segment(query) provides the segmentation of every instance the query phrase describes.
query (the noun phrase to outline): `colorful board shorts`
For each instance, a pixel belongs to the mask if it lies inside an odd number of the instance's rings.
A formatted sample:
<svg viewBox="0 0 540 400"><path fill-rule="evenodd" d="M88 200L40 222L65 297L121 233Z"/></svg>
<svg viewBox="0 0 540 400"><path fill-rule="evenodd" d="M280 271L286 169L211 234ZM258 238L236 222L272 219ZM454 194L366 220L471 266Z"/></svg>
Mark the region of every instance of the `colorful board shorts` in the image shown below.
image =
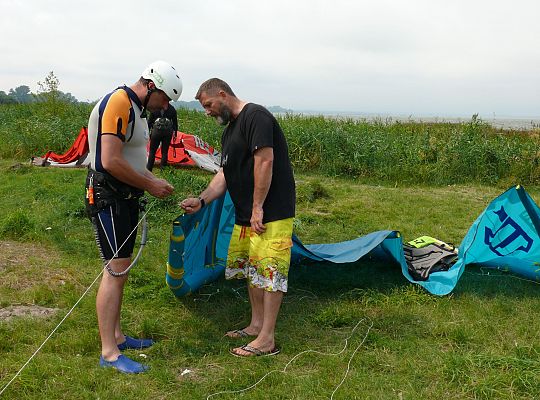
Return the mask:
<svg viewBox="0 0 540 400"><path fill-rule="evenodd" d="M137 234L137 229L139 210L139 203L138 199L131 199L127 200L118 200L109 206L99 211L97 215L91 218L94 228L96 242L100 251L101 256L104 261L108 261L113 258L127 258L131 257L134 247Z"/></svg>
<svg viewBox="0 0 540 400"><path fill-rule="evenodd" d="M287 292L289 267L290 265L292 242L293 218L265 223L266 231L260 235L251 232L251 227L234 225L229 246L225 275L226 279L242 279L247 278L251 286L273 292L278 291Z"/></svg>

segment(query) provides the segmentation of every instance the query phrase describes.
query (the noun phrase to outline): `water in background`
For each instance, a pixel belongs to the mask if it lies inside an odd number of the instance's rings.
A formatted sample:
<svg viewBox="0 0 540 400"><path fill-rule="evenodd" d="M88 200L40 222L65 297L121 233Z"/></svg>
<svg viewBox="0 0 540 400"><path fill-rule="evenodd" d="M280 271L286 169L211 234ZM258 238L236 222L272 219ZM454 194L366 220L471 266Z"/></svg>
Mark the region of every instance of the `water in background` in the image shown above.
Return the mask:
<svg viewBox="0 0 540 400"><path fill-rule="evenodd" d="M429 116L423 117L411 115L412 116L396 116L381 114L377 114L337 112L322 112L306 111L298 112L294 111L293 114L307 115L308 116L320 115L331 118L350 118L369 121L380 121L390 123L397 121L404 122L446 123L463 123L470 122L473 117L437 117ZM540 130L540 117L501 117L495 116L487 118L478 115L478 119L489 124L498 129L515 130Z"/></svg>

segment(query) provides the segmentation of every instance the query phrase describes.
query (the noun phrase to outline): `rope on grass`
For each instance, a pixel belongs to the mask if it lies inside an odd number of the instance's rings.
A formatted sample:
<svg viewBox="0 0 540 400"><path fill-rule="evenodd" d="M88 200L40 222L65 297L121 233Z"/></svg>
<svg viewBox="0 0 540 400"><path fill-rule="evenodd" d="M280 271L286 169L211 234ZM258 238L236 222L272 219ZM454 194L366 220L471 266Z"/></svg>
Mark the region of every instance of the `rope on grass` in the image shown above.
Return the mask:
<svg viewBox="0 0 540 400"><path fill-rule="evenodd" d="M153 204L151 204L126 239L113 255L113 256L101 270L94 280L90 285L83 293L80 297L72 307L52 331L43 342L24 364L18 371L15 375L0 391L0 397L4 392L11 384L22 372L31 361L39 352L67 318L90 290L103 273L104 270L108 267L110 263L122 248L125 244L131 235L136 231L138 227L145 218L147 214L153 206Z"/></svg>
<svg viewBox="0 0 540 400"><path fill-rule="evenodd" d="M301 295L303 296L297 295L289 295L283 299L283 304L292 303L297 300L297 301L301 301L305 299L316 300L318 300L318 296L316 295L312 292L308 290L302 289L294 289L293 293L300 292L304 292L308 294L306 295Z"/></svg>
<svg viewBox="0 0 540 400"><path fill-rule="evenodd" d="M304 299L318 299L317 295L310 291L302 289L294 289L294 292L304 292L309 294L307 295L301 296L297 299L298 296L294 295L290 295L290 292L288 292L286 297L284 296L282 303L283 304L291 303L297 300L300 301ZM242 302L247 303L250 301L246 299L247 295L241 295L239 292L246 289L246 287L239 288L230 288L233 292ZM211 295L216 294L219 292L219 290ZM204 295L207 296L209 295Z"/></svg>
<svg viewBox="0 0 540 400"><path fill-rule="evenodd" d="M540 284L540 282L532 279L520 277L507 272L507 271L492 268L480 267L481 273L476 273L468 271L464 272L469 275L498 278L499 277L511 278L512 279L519 280L536 284ZM487 269L489 271L484 271Z"/></svg>
<svg viewBox="0 0 540 400"><path fill-rule="evenodd" d="M279 370L273 370L265 374L255 383L243 389L232 391L223 391L214 393L207 396L206 400L210 399L212 397L223 394L236 394L246 392L254 388L262 382L267 377L272 374L277 372L286 373L289 366L298 358L303 354L312 353L327 356L337 356L343 353L348 346L348 340L354 335L355 331L358 327L366 318L363 318L356 323L349 336L345 340L344 346L342 350L336 353L327 353L309 349L301 352L296 355L289 361L287 363L283 369ZM354 350L348 362L346 371L341 381L333 391L329 400L333 400L335 394L345 381L350 371L350 366L353 359L356 354L365 341L373 325L371 320L370 324L360 344Z"/></svg>

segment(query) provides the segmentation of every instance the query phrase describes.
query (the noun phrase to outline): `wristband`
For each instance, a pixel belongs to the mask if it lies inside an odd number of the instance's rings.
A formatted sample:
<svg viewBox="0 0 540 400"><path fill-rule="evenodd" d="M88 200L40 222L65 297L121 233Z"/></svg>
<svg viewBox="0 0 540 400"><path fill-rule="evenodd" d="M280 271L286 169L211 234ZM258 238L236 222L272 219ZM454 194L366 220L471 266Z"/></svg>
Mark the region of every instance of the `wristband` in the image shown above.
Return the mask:
<svg viewBox="0 0 540 400"><path fill-rule="evenodd" d="M201 209L205 207L205 200L203 198L199 197L198 198L200 202L200 207Z"/></svg>

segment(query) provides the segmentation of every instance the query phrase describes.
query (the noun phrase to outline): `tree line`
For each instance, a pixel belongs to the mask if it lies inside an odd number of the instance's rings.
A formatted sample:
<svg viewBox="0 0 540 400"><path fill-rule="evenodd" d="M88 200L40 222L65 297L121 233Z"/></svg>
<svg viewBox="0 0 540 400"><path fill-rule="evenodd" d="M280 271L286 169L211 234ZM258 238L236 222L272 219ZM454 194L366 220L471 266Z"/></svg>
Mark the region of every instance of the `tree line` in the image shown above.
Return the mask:
<svg viewBox="0 0 540 400"><path fill-rule="evenodd" d="M59 90L60 81L55 75L53 71L50 71L43 81L37 82L38 88L37 93L32 93L28 85L23 85L10 89L7 93L1 90L0 91L0 104L20 104L40 102L55 102L78 103L80 102L70 93L65 93Z"/></svg>

